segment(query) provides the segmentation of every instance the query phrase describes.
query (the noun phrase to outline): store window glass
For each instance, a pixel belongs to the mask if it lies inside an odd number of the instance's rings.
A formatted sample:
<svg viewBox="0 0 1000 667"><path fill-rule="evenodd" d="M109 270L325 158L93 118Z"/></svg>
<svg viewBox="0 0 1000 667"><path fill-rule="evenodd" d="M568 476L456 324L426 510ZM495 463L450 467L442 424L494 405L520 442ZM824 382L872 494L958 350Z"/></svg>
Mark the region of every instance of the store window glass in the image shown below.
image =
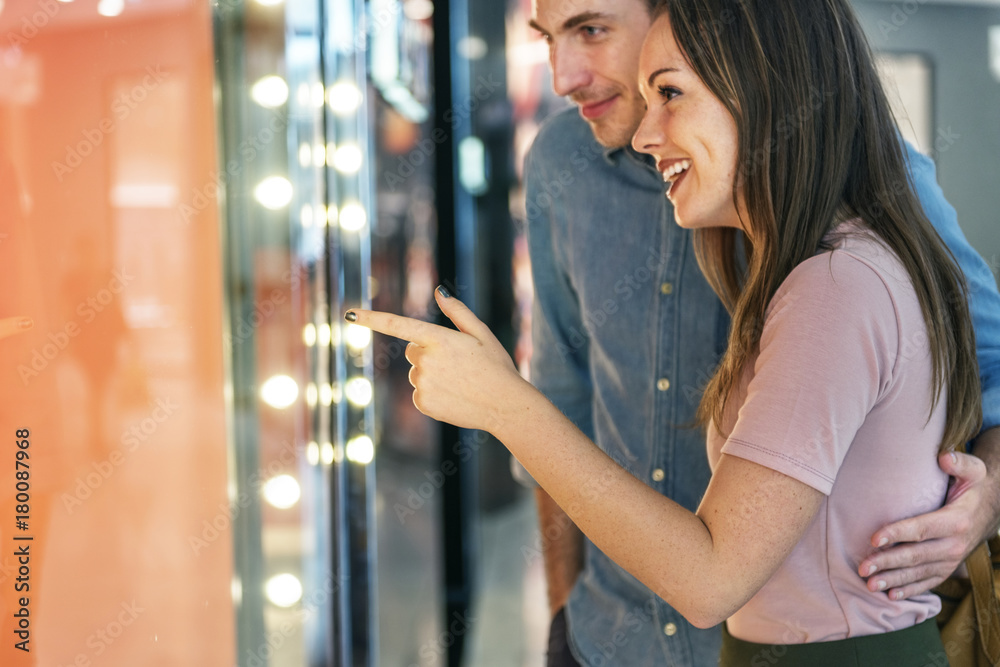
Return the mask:
<svg viewBox="0 0 1000 667"><path fill-rule="evenodd" d="M221 254L216 199L197 196L217 162L213 96L213 44L210 6L186 0L132 3L7 0L0 13L0 261L6 281L0 293L0 320L24 323L0 341L0 562L0 665L233 664L235 657L232 581L234 554L229 532L222 326Z"/></svg>
<svg viewBox="0 0 1000 667"><path fill-rule="evenodd" d="M376 664L375 541L371 538L375 455L371 337L339 317L344 308L369 305L371 201L364 3L338 0L200 3L177 0L75 2L11 0L0 5L0 256L8 281L0 297L0 425L7 435L0 475L0 665L225 665Z"/></svg>

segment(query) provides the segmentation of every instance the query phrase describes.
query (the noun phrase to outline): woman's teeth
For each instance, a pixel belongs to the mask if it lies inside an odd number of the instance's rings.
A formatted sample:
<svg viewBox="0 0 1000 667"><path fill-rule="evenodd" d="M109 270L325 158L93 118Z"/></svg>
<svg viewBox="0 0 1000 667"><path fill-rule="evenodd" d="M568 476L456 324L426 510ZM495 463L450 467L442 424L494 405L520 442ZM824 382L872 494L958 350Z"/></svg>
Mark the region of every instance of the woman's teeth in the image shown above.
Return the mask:
<svg viewBox="0 0 1000 667"><path fill-rule="evenodd" d="M691 161L688 159L673 163L672 165L662 172L664 182L669 182L673 180L682 172L686 170L691 166Z"/></svg>

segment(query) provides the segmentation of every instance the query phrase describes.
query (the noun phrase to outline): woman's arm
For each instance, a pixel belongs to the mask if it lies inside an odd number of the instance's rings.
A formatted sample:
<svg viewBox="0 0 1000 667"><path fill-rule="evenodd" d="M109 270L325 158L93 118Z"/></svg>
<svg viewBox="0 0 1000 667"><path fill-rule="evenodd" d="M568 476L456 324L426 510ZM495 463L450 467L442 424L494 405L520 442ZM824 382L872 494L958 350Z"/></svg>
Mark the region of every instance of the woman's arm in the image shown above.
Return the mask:
<svg viewBox="0 0 1000 667"><path fill-rule="evenodd" d="M405 354L414 366L411 372L415 405L428 416L466 428L487 430L500 439L593 542L698 627L711 627L734 613L764 585L797 543L824 499L819 491L788 476L740 458L723 455L698 513L692 513L654 491L612 461L535 389L520 377L506 352L489 331L460 301L436 295L442 311L458 326L460 332L384 313L355 310L357 323L411 342Z"/></svg>
<svg viewBox="0 0 1000 667"><path fill-rule="evenodd" d="M636 479L599 450L541 396L524 391L508 394L517 398L502 408L492 434L502 441L594 544L698 627L707 628L720 623L740 608L764 585L791 552L814 517L824 497L819 491L786 475L741 458L723 455L697 513L692 513Z"/></svg>

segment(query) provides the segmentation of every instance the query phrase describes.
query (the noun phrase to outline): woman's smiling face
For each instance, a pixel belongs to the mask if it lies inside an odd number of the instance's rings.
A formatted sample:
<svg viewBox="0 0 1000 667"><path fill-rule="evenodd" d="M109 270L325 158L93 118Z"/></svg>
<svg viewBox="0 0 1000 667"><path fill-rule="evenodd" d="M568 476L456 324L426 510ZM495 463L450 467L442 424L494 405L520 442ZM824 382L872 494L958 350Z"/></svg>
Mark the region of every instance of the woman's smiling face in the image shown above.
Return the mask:
<svg viewBox="0 0 1000 667"><path fill-rule="evenodd" d="M719 226L743 227L733 199L733 186L737 169L738 139L735 121L721 101L715 96L693 70L676 44L667 15L662 15L652 26L642 47L639 65L639 90L648 107L632 142L635 150L652 155L657 160L657 168L670 184L666 195L674 205L677 224L689 229ZM745 203L740 189L738 200L743 219L747 220Z"/></svg>

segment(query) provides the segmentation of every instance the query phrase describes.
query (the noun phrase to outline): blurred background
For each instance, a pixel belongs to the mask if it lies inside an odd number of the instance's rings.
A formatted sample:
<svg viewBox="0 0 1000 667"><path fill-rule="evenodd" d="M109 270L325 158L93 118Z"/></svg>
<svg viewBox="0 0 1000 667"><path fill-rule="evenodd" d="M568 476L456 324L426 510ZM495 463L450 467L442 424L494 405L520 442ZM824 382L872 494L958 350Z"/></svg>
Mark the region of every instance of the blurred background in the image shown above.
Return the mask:
<svg viewBox="0 0 1000 667"><path fill-rule="evenodd" d="M526 256L521 163L541 120L564 104L551 94L545 45L528 26L530 0L5 0L0 9L0 317L30 317L33 328L0 342L0 660L3 665L168 665L457 667L542 666L548 616L532 494L512 482L505 449L481 433L461 432L423 418L412 405L402 344L343 322L343 310L364 305L437 322L431 291L440 282L476 310L526 369L531 288ZM996 275L1000 270L1000 2L859 2L857 7L877 51L905 134L937 162L939 180L968 237ZM30 653L14 649L15 616L28 594ZM14 478L17 451L27 451L28 477ZM27 576L13 553L30 544Z"/></svg>

